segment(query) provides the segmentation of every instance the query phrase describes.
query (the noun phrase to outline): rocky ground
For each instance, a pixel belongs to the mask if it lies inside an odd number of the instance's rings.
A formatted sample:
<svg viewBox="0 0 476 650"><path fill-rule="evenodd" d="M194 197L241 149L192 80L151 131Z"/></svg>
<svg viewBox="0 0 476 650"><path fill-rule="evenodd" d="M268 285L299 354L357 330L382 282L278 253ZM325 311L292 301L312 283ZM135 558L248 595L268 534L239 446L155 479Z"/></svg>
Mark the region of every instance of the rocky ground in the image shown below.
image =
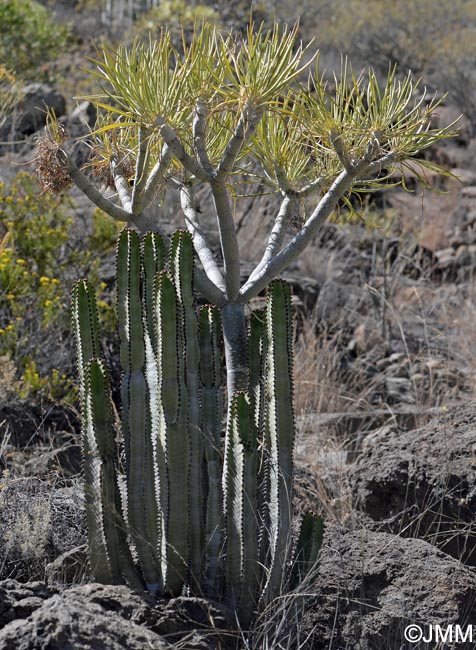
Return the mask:
<svg viewBox="0 0 476 650"><path fill-rule="evenodd" d="M407 625L474 625L476 639L476 357L474 341L476 246L476 144L463 130L460 139L432 153L449 167L457 179L434 180L442 193L389 191L373 198L366 210L375 217L383 207L394 218L377 228L329 223L298 265L288 272L297 309L296 360L296 394L298 419L296 496L298 509L310 506L324 514L327 524L318 573L306 592L285 598L282 607L261 621L254 634L253 647L392 650L428 649L428 644L405 642L404 631ZM159 602L123 587L91 584L85 553L85 531L76 418L50 410L47 416L6 402L0 405L0 427L13 471L4 471L0 491L0 612L0 650L180 648L225 648L235 640L230 614L212 603L191 597ZM73 138L81 133L93 114L87 103L72 113L59 91L32 83L26 93L19 120L9 126L8 136L28 142L13 154L9 148L1 150L0 177L8 182L16 164L32 158L33 135L43 126L44 113L36 109L45 102L55 107ZM67 470L55 481L45 481L40 470L55 465ZM258 239L252 222L243 227L242 244ZM473 648L475 644L464 642L430 647ZM295 608L304 611L299 627L293 626ZM77 210L89 211L88 205L78 202ZM252 245L247 248L250 263L254 253ZM111 273L106 260L103 274Z"/></svg>

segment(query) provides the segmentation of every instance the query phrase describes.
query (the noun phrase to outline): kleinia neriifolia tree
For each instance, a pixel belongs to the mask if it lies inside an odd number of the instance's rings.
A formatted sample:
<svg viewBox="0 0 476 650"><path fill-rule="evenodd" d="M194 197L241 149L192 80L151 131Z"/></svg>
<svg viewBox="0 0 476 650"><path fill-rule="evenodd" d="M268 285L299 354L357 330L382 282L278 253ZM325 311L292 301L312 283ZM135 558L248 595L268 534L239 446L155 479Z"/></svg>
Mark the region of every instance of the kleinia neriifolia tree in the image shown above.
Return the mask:
<svg viewBox="0 0 476 650"><path fill-rule="evenodd" d="M74 163L55 124L42 150L48 188L65 186L65 175L101 210L145 236L142 246L129 228L121 236L118 253L118 311L123 369L122 414L127 499L119 494L121 469L113 466L113 421L105 368L99 357L92 290L81 282L75 289L74 312L82 385L87 482L91 495L89 515L91 557L98 579L144 584L153 592L179 593L185 584L193 591L224 598L234 606L244 625L286 585L304 575L306 563L314 561L322 529L319 520L306 516L289 580L285 580L289 555L293 433L289 290L275 279L304 251L340 201L348 201L351 191L367 191L387 183L393 166L403 166L420 151L451 135L449 129L432 129L431 116L436 107L409 77L399 81L392 70L382 85L371 70L357 77L345 63L329 93L308 48L296 42L296 29L277 26L269 33L251 24L244 36L224 35L206 24L178 52L166 30L157 42L100 50L95 71L100 91L90 99L100 109L93 135L95 169L114 185L116 193L111 199ZM261 258L243 284L235 218L234 185L244 178L261 182L281 200L263 247ZM156 208L170 187L179 191L185 231L171 238L164 232ZM225 442L221 450L218 411L219 329L224 341L228 408ZM213 251L206 229L195 195L202 186L209 186L220 249ZM266 315L253 319L247 332L244 305L269 286ZM192 301L190 267L195 256L194 288L210 305L197 319ZM312 206L302 224L291 232L290 222L303 201ZM431 163L419 157L410 167L420 166L421 180ZM186 499L177 497L181 475Z"/></svg>
<svg viewBox="0 0 476 650"><path fill-rule="evenodd" d="M93 203L115 219L134 226L141 232L162 232L160 219L151 218L150 206L162 200L168 187L179 188L185 225L192 236L200 267L196 270L195 287L205 299L220 308L226 349L228 397L248 386L244 305L259 293L304 251L335 207L353 191L375 187L388 182L389 171L450 134L448 129L431 129L431 116L438 104L427 100L424 92L419 93L410 76L401 82L392 70L382 87L372 71L356 77L345 64L331 95L317 69L310 71L305 86L299 81L314 64L309 61L309 49L296 42L296 29L276 27L267 34L251 25L244 37L224 36L211 26L204 25L181 54L175 49L166 30L157 42L101 49L95 72L101 92L90 98L101 111L94 134L95 166L111 176L117 193L117 201L106 197L76 165L58 140L55 144L58 164ZM234 203L231 197L234 180L243 176L258 177L282 198L264 247L262 257L244 284L240 284L240 254L234 219ZM220 255L212 250L203 227L195 195L201 185L208 185L213 196L216 225L220 240ZM297 203L314 196L315 207L291 240L284 243L290 217L295 213ZM427 160L416 160L422 171L433 166Z"/></svg>

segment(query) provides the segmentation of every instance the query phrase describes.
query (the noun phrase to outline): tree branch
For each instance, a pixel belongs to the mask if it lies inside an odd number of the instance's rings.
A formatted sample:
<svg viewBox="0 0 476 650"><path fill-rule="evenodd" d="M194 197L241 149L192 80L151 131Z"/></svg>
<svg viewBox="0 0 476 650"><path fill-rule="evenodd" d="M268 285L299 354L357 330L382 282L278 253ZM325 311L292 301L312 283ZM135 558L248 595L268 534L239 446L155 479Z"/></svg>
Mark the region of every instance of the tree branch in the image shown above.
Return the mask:
<svg viewBox="0 0 476 650"><path fill-rule="evenodd" d="M209 302L220 307L226 302L224 291L217 287L201 268L195 267L194 274L194 285L198 292ZM146 212L142 212L140 216L136 218L133 222L136 226L141 234L149 231L154 232L158 232L161 234L166 250L170 248L170 239L162 230L156 220L147 217Z"/></svg>
<svg viewBox="0 0 476 650"><path fill-rule="evenodd" d="M313 239L320 227L332 212L339 200L352 185L356 178L368 165L368 161L361 161L361 165L355 166L351 171L344 169L335 180L327 192L322 198L302 228L281 252L268 261L266 265L249 280L244 284L239 293L241 301L246 302L257 295L263 289L293 261L300 255Z"/></svg>
<svg viewBox="0 0 476 650"><path fill-rule="evenodd" d="M305 186L298 191L297 194L300 198L303 198L314 192L319 191L323 186L325 181L325 177L321 176L316 179Z"/></svg>
<svg viewBox="0 0 476 650"><path fill-rule="evenodd" d="M344 169L350 170L352 167L352 162L348 153L345 149L342 139L342 136L336 130L332 130L330 134L330 140Z"/></svg>
<svg viewBox="0 0 476 650"><path fill-rule="evenodd" d="M202 168L195 159L190 156L186 151L181 141L173 128L169 125L160 116L156 118L156 123L160 130L160 133L164 141L168 146L171 152L183 165L188 171L199 179L205 181L210 179L210 177Z"/></svg>
<svg viewBox="0 0 476 650"><path fill-rule="evenodd" d="M225 284L223 276L217 264L212 251L205 235L200 225L198 216L195 206L195 200L192 188L183 184L180 188L181 205L185 216L185 221L188 229L192 236L194 247L201 262L206 275L221 292L225 292Z"/></svg>
<svg viewBox="0 0 476 650"><path fill-rule="evenodd" d="M206 146L206 127L207 109L205 103L200 99L198 99L195 106L193 125L192 125L194 144L194 150L198 160L203 170L211 177L213 173L213 168L210 162Z"/></svg>
<svg viewBox="0 0 476 650"><path fill-rule="evenodd" d="M113 156L111 160L111 168L115 186L124 209L131 213L132 199L129 184L125 176L121 165L116 156Z"/></svg>
<svg viewBox="0 0 476 650"><path fill-rule="evenodd" d="M138 132L139 142L139 150L136 162L135 174L131 204L131 210L134 215L139 215L142 211L144 203L144 190L147 180L145 172L148 158L148 130L141 125Z"/></svg>
<svg viewBox="0 0 476 650"><path fill-rule="evenodd" d="M298 190L293 189L283 169L275 164L275 174L280 190L287 196L301 199L307 196L313 192L317 192L324 185L325 177L321 176L304 186Z"/></svg>
<svg viewBox="0 0 476 650"><path fill-rule="evenodd" d="M295 205L296 200L287 195L281 204L280 209L277 215L272 229L263 255L260 261L250 275L247 284L253 281L255 278L270 261L274 257L275 257L281 248L284 238L289 215L291 210Z"/></svg>
<svg viewBox="0 0 476 650"><path fill-rule="evenodd" d="M62 149L58 149L56 156L61 165L64 167L77 187L84 193L86 197L100 209L116 220L122 222L130 222L134 219L132 213L117 205L112 201L104 196L95 186L91 181L74 163L68 154Z"/></svg>
<svg viewBox="0 0 476 650"><path fill-rule="evenodd" d="M224 177L231 172L235 163L237 157L258 125L261 115L261 113L254 108L250 102L246 102L241 114L234 132L227 144L221 160L216 170L216 178Z"/></svg>
<svg viewBox="0 0 476 650"><path fill-rule="evenodd" d="M385 168L385 167L394 163L398 160L398 155L396 152L392 152L370 163L368 167L368 172L373 172L377 171L378 172Z"/></svg>
<svg viewBox="0 0 476 650"><path fill-rule="evenodd" d="M288 179L286 174L282 167L274 163L274 170L279 188L284 194L288 194L291 190L291 186Z"/></svg>
<svg viewBox="0 0 476 650"><path fill-rule="evenodd" d="M146 183L143 195L143 206L148 207L152 201L167 168L172 158L172 153L168 145L166 143L162 149L160 158L151 171Z"/></svg>
<svg viewBox="0 0 476 650"><path fill-rule="evenodd" d="M210 303L219 307L222 307L227 302L225 293L209 278L203 270L199 268L195 268L194 273L194 285L198 292Z"/></svg>
<svg viewBox="0 0 476 650"><path fill-rule="evenodd" d="M237 237L232 210L230 204L228 195L224 181L215 179L210 184L214 200L220 237L220 241L224 266L224 273L227 299L230 301L236 300L240 287L240 258Z"/></svg>

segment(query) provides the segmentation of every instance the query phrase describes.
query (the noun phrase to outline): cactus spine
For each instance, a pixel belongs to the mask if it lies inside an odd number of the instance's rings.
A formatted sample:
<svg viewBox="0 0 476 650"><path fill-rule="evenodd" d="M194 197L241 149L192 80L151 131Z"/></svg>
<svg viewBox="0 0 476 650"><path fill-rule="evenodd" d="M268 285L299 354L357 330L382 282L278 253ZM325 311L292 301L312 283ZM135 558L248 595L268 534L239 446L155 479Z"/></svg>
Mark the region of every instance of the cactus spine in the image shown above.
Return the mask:
<svg viewBox="0 0 476 650"><path fill-rule="evenodd" d="M243 625L247 625L260 606L266 606L288 581L298 582L316 558L322 535L320 520L309 514L305 518L296 553L298 568L288 575L290 539L294 429L292 393L291 299L288 285L278 280L269 286L266 313L252 317L249 335L250 389L231 395L224 445L222 441L223 400L220 370L221 351L219 310L216 306L204 305L197 316L193 298L193 248L190 236L184 230L174 233L167 257L161 236L147 233L140 244L137 233L124 229L119 238L117 256L117 307L123 375L121 388L122 408L120 435L116 432L107 371L101 357L94 292L84 280L77 283L73 293L73 323L75 332L83 411L84 467L91 567L98 582L127 582L138 589L143 583L150 592L179 595L184 587L215 599L224 600L234 607ZM124 453L124 469L119 462L118 438Z"/></svg>

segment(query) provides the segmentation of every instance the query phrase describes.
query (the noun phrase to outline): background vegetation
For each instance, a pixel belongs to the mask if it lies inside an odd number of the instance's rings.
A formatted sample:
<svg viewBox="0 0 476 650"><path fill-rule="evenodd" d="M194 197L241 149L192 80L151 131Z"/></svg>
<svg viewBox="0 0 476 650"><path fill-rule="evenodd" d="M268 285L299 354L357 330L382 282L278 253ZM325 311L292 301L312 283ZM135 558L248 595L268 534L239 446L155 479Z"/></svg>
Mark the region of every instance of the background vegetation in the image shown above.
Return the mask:
<svg viewBox="0 0 476 650"><path fill-rule="evenodd" d="M63 50L71 45L71 27L55 20L48 8L33 0L1 0L0 5L0 23L1 27L0 42L0 62L8 69L14 70L15 74L19 77L30 79L47 76L48 66L61 54Z"/></svg>

